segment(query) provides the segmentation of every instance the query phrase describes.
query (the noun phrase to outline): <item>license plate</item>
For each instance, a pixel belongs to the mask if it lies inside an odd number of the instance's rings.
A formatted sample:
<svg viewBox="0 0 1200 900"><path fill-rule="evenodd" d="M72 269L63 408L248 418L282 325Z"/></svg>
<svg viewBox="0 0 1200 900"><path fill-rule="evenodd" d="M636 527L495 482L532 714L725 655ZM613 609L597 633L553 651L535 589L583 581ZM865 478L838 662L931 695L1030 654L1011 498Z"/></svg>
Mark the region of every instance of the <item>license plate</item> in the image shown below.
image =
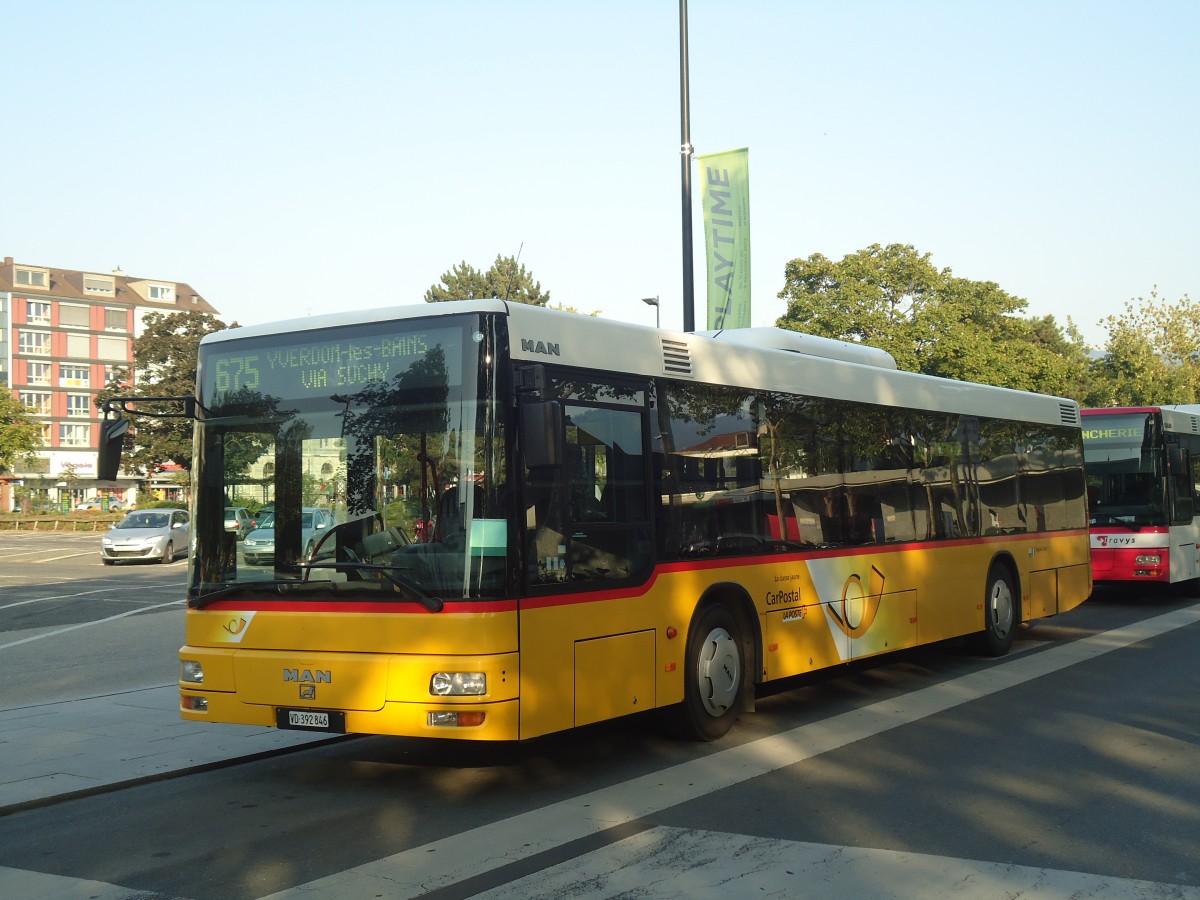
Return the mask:
<svg viewBox="0 0 1200 900"><path fill-rule="evenodd" d="M333 712L316 710L276 709L277 728L286 729L321 731L336 733L345 733L345 713L338 711Z"/></svg>
<svg viewBox="0 0 1200 900"><path fill-rule="evenodd" d="M328 713L322 712L296 711L288 711L288 723L290 726L303 728L315 728L324 729L329 727L329 718Z"/></svg>

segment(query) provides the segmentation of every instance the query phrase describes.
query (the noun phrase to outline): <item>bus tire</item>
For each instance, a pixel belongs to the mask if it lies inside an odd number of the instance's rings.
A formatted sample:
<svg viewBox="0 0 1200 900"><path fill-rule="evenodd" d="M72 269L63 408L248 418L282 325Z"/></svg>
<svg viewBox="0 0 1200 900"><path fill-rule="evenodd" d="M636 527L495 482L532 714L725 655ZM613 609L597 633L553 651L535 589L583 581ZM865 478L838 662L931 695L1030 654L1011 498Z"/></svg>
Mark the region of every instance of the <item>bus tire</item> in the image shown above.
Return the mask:
<svg viewBox="0 0 1200 900"><path fill-rule="evenodd" d="M984 629L976 636L975 647L980 654L994 657L1003 656L1011 649L1019 622L1018 609L1019 598L1015 588L1012 575L1008 567L995 561L989 571L984 601Z"/></svg>
<svg viewBox="0 0 1200 900"><path fill-rule="evenodd" d="M736 719L746 672L746 664L741 626L737 617L726 605L712 602L701 611L689 632L685 666L685 697L679 712L679 732L686 738L702 741L712 741L727 733Z"/></svg>

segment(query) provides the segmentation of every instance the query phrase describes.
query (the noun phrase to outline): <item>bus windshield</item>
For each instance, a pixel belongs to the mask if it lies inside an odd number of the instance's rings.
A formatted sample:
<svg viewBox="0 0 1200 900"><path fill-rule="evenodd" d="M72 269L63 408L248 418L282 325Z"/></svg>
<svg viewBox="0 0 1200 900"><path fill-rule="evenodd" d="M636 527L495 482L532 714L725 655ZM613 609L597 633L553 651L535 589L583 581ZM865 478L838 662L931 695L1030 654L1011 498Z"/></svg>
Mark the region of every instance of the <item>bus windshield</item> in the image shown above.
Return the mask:
<svg viewBox="0 0 1200 900"><path fill-rule="evenodd" d="M504 436L495 389L493 320L475 315L312 330L208 342L201 346L198 377L199 417L196 440L195 550L191 582L191 605L234 593L252 593L254 598L392 600L487 598L504 594L510 528L506 508ZM251 504L272 509L244 536L225 527L224 508Z"/></svg>
<svg viewBox="0 0 1200 900"><path fill-rule="evenodd" d="M1083 431L1091 525L1123 524L1133 526L1167 525L1166 481L1163 460L1163 448L1152 413L1121 413L1108 416L1090 416Z"/></svg>

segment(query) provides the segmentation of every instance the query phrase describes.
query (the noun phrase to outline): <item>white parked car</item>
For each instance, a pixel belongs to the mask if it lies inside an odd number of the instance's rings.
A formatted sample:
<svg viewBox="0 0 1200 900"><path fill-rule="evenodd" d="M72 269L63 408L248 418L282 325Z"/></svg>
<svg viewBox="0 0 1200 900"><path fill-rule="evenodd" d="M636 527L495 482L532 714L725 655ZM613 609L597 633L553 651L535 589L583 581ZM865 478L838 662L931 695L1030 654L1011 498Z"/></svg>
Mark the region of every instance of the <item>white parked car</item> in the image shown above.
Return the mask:
<svg viewBox="0 0 1200 900"><path fill-rule="evenodd" d="M77 504L74 508L75 511L103 510L105 508L102 500L89 500ZM122 508L122 504L120 500L116 498L110 498L107 509L111 511L118 511Z"/></svg>
<svg viewBox="0 0 1200 900"><path fill-rule="evenodd" d="M133 511L118 521L101 539L100 555L104 565L111 565L118 561L149 560L166 564L172 562L177 556L188 552L190 533L190 520L187 511L179 509L155 509Z"/></svg>

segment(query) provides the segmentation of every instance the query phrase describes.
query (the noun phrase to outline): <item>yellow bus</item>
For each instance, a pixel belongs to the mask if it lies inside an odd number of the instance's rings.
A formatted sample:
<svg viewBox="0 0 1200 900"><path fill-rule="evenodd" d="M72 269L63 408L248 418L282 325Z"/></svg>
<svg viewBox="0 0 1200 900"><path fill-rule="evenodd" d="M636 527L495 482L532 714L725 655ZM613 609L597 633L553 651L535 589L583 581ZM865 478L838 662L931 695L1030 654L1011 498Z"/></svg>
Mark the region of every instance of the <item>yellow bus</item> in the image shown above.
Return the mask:
<svg viewBox="0 0 1200 900"><path fill-rule="evenodd" d="M882 351L771 328L681 333L493 300L439 303L323 316L212 333L201 342L195 403L194 526L180 683L184 719L308 730L505 741L525 739L648 710L664 710L688 737L716 739L752 704L758 685L930 642L969 636L986 654L1006 653L1021 622L1070 610L1092 591L1079 408L1070 400L904 373ZM271 506L266 525L243 537L225 528L224 509L245 500Z"/></svg>

